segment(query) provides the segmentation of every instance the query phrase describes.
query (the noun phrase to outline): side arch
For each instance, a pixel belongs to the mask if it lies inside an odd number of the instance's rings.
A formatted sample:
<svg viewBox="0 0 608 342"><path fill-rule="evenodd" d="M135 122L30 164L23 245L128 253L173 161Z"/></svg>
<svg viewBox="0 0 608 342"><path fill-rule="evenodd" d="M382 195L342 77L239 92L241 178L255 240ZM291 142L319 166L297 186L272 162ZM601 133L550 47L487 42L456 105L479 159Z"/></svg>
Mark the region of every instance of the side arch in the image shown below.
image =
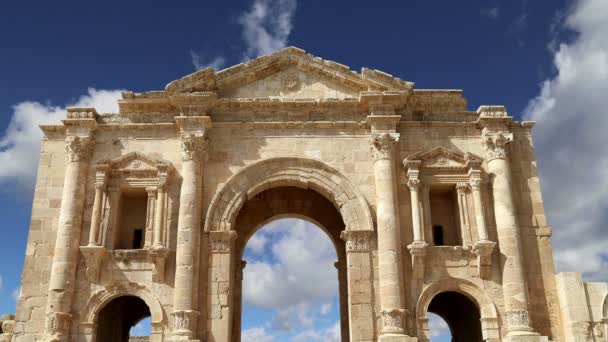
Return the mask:
<svg viewBox="0 0 608 342"><path fill-rule="evenodd" d="M315 159L293 156L286 156L265 159L247 166L231 177L218 193L213 198L208 209L205 222L205 231L227 231L232 230L237 215L245 202L259 193L267 189L284 186L290 186L313 190L324 196L333 203L342 216L347 230L364 230L373 231L373 219L368 205L363 195L337 170L321 161Z"/></svg>
<svg viewBox="0 0 608 342"><path fill-rule="evenodd" d="M484 292L479 286L468 280L457 278L445 278L428 285L422 292L417 302L416 309L417 326L419 339L421 341L425 341L423 332L428 331L428 324L427 313L432 300L438 294L446 292L456 292L465 296L473 302L479 310L481 318L482 333L484 341L496 341L500 338L499 333L499 326L497 310L493 302Z"/></svg>
<svg viewBox="0 0 608 342"><path fill-rule="evenodd" d="M92 295L81 317L81 334L88 335L94 334L97 321L101 310L114 299L125 296L132 296L137 297L144 301L150 310L152 331L151 334L151 340L158 340L154 336L162 337L163 329L165 322L165 315L161 304L154 294L144 286L133 282L126 282L108 285L103 289L96 292Z"/></svg>

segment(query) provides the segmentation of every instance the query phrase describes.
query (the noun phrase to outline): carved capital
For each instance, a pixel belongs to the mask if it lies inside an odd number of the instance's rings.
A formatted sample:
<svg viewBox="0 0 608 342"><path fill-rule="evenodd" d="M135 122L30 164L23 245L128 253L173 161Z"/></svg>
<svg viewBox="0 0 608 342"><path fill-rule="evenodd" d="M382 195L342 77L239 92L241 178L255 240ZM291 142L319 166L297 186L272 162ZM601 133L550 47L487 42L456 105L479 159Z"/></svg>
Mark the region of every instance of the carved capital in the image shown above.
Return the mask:
<svg viewBox="0 0 608 342"><path fill-rule="evenodd" d="M173 316L173 335L184 335L188 336L192 335L199 313L193 310L178 310L170 314Z"/></svg>
<svg viewBox="0 0 608 342"><path fill-rule="evenodd" d="M509 326L509 331L531 331L529 315L528 311L523 309L517 309L513 310L510 310L506 312L508 322Z"/></svg>
<svg viewBox="0 0 608 342"><path fill-rule="evenodd" d="M403 333L404 331L405 313L407 312L403 309L385 309L381 311L382 323L382 329L383 333Z"/></svg>
<svg viewBox="0 0 608 342"><path fill-rule="evenodd" d="M490 161L496 159L502 159L507 158L507 144L513 140L513 134L508 132L502 131L491 131L485 126L482 131L481 141L485 154L487 161Z"/></svg>
<svg viewBox="0 0 608 342"><path fill-rule="evenodd" d="M208 237L208 247L210 253L229 253L231 250L233 241L237 236L235 231L210 231Z"/></svg>
<svg viewBox="0 0 608 342"><path fill-rule="evenodd" d="M395 133L384 133L382 134L373 134L370 140L371 146L372 155L375 160L384 159L391 159L394 155L394 148L399 139L399 135Z"/></svg>
<svg viewBox="0 0 608 342"><path fill-rule="evenodd" d="M204 136L201 136L189 133L182 133L181 137L180 148L182 155L182 159L185 161L193 160L196 161L201 161L206 157L208 149L208 138Z"/></svg>
<svg viewBox="0 0 608 342"><path fill-rule="evenodd" d="M66 138L66 144L65 149L67 157L67 162L83 162L88 161L93 149L93 139L86 137L70 136Z"/></svg>
<svg viewBox="0 0 608 342"><path fill-rule="evenodd" d="M411 178L407 180L407 184L410 189L410 191L414 191L417 192L419 191L420 181L419 179L415 178Z"/></svg>
<svg viewBox="0 0 608 342"><path fill-rule="evenodd" d="M344 239L346 246L346 252L366 252L370 251L371 247L371 240L373 233L372 231L362 231L350 230L342 231L340 236L343 241Z"/></svg>
<svg viewBox="0 0 608 342"><path fill-rule="evenodd" d="M459 182L456 184L456 188L458 193L462 193L466 192L469 188L469 184L465 182Z"/></svg>
<svg viewBox="0 0 608 342"><path fill-rule="evenodd" d="M46 322L46 334L49 338L45 340L53 341L52 340L56 339L60 340L59 337L68 335L72 317L70 314L61 312L54 312L47 315Z"/></svg>
<svg viewBox="0 0 608 342"><path fill-rule="evenodd" d="M155 199L157 196L158 189L155 187L146 187L146 189L145 189L149 198L151 198Z"/></svg>
<svg viewBox="0 0 608 342"><path fill-rule="evenodd" d="M469 181L469 185L472 191L480 191L481 181L480 179L472 179Z"/></svg>

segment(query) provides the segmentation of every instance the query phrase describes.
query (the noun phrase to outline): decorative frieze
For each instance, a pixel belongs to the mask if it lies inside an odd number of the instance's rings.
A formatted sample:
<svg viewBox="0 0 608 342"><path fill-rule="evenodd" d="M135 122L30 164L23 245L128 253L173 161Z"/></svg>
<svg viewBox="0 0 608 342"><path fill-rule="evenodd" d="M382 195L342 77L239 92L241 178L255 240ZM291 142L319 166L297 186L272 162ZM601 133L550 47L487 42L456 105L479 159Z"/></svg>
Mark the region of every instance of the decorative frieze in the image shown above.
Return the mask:
<svg viewBox="0 0 608 342"><path fill-rule="evenodd" d="M385 133L381 134L373 134L370 140L371 146L372 155L375 160L382 159L389 159L393 157L394 153L394 148L399 139L399 135L395 133Z"/></svg>
<svg viewBox="0 0 608 342"><path fill-rule="evenodd" d="M66 145L65 149L68 162L84 162L88 160L92 152L94 141L88 137L70 136L66 138Z"/></svg>
<svg viewBox="0 0 608 342"><path fill-rule="evenodd" d="M491 131L485 126L482 131L481 142L482 140L482 146L484 150L487 162L496 159L503 159L507 158L507 144L513 140L513 134L509 132L501 131Z"/></svg>
<svg viewBox="0 0 608 342"><path fill-rule="evenodd" d="M366 252L370 251L371 247L371 239L373 235L373 231L362 231L350 230L346 230L341 232L341 238L345 241L346 249L346 253L353 252Z"/></svg>

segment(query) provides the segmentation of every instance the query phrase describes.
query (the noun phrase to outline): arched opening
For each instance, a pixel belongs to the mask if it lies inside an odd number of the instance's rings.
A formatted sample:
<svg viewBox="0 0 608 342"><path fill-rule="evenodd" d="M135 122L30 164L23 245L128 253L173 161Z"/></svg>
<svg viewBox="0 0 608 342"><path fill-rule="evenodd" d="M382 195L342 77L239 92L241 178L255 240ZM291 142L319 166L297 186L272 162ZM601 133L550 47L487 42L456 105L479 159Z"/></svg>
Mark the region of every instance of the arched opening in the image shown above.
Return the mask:
<svg viewBox="0 0 608 342"><path fill-rule="evenodd" d="M257 302L257 309L268 307L268 303L283 304L282 310L274 310L275 316L265 318L270 320L270 326L280 329L290 330L289 321L305 321L311 318L311 306L320 306L314 315L324 320L323 324L315 326L308 321L307 337L311 340L319 336L320 340L335 341L349 341L349 333L345 246L339 237L345 226L339 211L329 200L313 190L287 186L283 186L262 191L244 203L235 221L237 236L235 243L235 292L236 308L232 326L234 339L238 341L247 337L240 332L252 327L250 322L242 319L255 316L258 321L255 326L266 326L258 322L263 315L250 315L246 310L256 303L254 298L246 298L253 295L251 287L243 286L243 280L247 281L250 277L260 276L259 282L265 281L267 276L282 275L279 279L270 279L269 284L280 281L282 286L294 281L292 297L289 297L289 292L279 293L269 288L258 287L260 291L267 291L257 297L267 298L266 303ZM271 257L264 262L254 250L261 251L260 239L266 239L266 243L281 243L275 248L267 251ZM297 295L310 296L325 299L324 303L308 303L298 299ZM308 257L318 265L303 265L298 257ZM319 260L319 255L311 255L316 251L321 251L326 254ZM293 273L287 273L279 268L288 266ZM327 294L333 292L326 287L333 287L334 298ZM333 275L334 282L326 281ZM334 313L335 319L329 314L329 310ZM294 336L288 334L288 339Z"/></svg>
<svg viewBox="0 0 608 342"><path fill-rule="evenodd" d="M457 342L478 342L483 341L482 332L480 311L476 304L466 296L457 292L451 291L446 292L442 292L434 296L428 307L428 312L440 316L447 324L452 337L450 341ZM433 334L431 330L431 340L436 342L433 338ZM441 340L437 339L439 341L445 341L445 339Z"/></svg>
<svg viewBox="0 0 608 342"><path fill-rule="evenodd" d="M337 260L336 249L329 237L319 226L303 219L295 218L282 218L265 224L253 234L245 246L243 258L246 262L243 274L241 341L245 342L260 340L260 331L276 340L303 340L336 342L340 341L340 305L338 285L338 274L335 264Z"/></svg>
<svg viewBox="0 0 608 342"><path fill-rule="evenodd" d="M140 341L148 341L151 330L150 323L151 314L150 309L144 301L138 297L134 296L122 296L112 300L100 310L97 323L96 342L117 342Z"/></svg>

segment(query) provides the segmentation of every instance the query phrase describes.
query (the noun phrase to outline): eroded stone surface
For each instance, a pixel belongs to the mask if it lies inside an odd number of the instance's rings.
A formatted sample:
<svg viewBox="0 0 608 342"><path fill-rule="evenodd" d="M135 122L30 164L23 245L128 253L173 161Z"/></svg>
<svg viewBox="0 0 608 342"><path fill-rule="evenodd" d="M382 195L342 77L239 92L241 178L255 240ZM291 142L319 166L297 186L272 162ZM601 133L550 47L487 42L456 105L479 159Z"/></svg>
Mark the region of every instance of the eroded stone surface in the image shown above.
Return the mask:
<svg viewBox="0 0 608 342"><path fill-rule="evenodd" d="M461 90L417 90L413 84L369 68L357 73L340 64L316 58L297 48L289 48L218 72L206 69L170 83L163 92L123 93L119 113L97 113L94 108L69 108L64 124L42 126L45 136L42 146L20 296L15 317L2 317L0 341L93 341L99 325L111 306L114 317L126 325L148 315L153 323L150 341L194 340L224 342L240 340L242 253L247 240L263 222L287 215L309 218L323 227L337 247L343 341L429 341L427 311L443 311L448 304L434 301L438 294L457 291L479 311L462 313L476 319L484 341L608 341L608 283L584 283L579 274L554 275L553 260L531 139L532 123L514 122L502 106L481 106L476 112L468 111ZM122 310L120 298L137 297L129 312Z"/></svg>

